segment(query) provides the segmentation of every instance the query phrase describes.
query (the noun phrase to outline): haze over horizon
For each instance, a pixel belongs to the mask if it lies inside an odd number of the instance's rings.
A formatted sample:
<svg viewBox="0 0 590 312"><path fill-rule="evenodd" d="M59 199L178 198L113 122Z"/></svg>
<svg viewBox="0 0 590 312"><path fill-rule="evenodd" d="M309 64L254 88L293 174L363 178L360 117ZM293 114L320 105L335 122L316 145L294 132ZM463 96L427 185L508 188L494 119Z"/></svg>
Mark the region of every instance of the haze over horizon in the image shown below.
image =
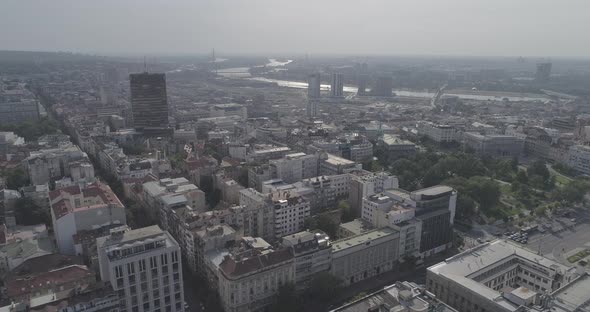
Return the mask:
<svg viewBox="0 0 590 312"><path fill-rule="evenodd" d="M0 6L0 50L65 51L104 54L180 54L207 53L213 48L224 53L304 53L373 55L378 54L407 55L580 57L590 57L590 42L587 38L585 23L590 19L590 2L582 0L569 0L565 6L550 0L502 0L492 1L454 0L421 0L407 1L377 0L360 1L346 0L315 0L284 1L270 0L246 1L237 0L171 1L145 0L128 0L79 1L65 0L43 1L22 0L18 1L4 1Z"/></svg>

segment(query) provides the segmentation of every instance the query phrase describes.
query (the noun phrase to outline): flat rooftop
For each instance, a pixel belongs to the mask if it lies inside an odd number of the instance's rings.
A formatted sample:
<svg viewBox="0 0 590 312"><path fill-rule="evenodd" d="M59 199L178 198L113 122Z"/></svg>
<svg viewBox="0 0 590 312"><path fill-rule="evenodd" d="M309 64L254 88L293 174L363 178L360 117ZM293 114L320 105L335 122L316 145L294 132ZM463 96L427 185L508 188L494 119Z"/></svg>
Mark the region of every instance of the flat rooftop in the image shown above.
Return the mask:
<svg viewBox="0 0 590 312"><path fill-rule="evenodd" d="M438 186L434 186L422 189L413 192L411 193L415 195L428 196L439 196L453 191L454 189L448 186L442 185L436 185Z"/></svg>
<svg viewBox="0 0 590 312"><path fill-rule="evenodd" d="M391 135L387 134L384 134L383 137L383 142L388 145L415 145L414 143L408 140L404 140L396 136Z"/></svg>
<svg viewBox="0 0 590 312"><path fill-rule="evenodd" d="M399 233L397 231L388 227L385 227L380 229L376 229L368 232L340 240L333 242L333 252L343 251L349 248L364 244L370 241L376 240L376 239L394 235Z"/></svg>
<svg viewBox="0 0 590 312"><path fill-rule="evenodd" d="M340 165L353 165L356 163L355 162L338 156L331 154L328 153L328 157L325 161L326 163L337 166Z"/></svg>
<svg viewBox="0 0 590 312"><path fill-rule="evenodd" d="M456 276L468 277L472 276L491 265L513 256L517 256L530 261L546 268L552 268L563 271L569 271L571 268L539 255L529 250L505 240L496 240L489 243L485 243L456 255L428 268L428 270L436 274L448 274Z"/></svg>
<svg viewBox="0 0 590 312"><path fill-rule="evenodd" d="M97 238L97 246L105 247L118 245L129 244L135 241L144 240L152 238L158 237L166 238L167 242L169 239L172 244L172 238L168 232L164 232L157 224L152 226L146 227L128 231L126 231L118 235L114 235Z"/></svg>
<svg viewBox="0 0 590 312"><path fill-rule="evenodd" d="M355 234L356 235L358 235L371 230L375 228L371 225L371 223L363 219L355 219L355 220L348 222L340 224L339 228L346 230Z"/></svg>

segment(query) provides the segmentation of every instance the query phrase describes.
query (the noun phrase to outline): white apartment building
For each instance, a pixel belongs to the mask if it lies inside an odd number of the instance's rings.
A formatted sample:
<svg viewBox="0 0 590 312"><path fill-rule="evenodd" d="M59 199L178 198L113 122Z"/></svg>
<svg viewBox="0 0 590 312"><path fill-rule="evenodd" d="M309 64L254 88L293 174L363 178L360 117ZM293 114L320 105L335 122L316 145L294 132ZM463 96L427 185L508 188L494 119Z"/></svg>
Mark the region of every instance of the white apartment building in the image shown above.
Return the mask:
<svg viewBox="0 0 590 312"><path fill-rule="evenodd" d="M350 180L349 192L350 190L349 200L351 207L356 213L357 216L362 216L362 212L363 198L383 191L387 189L397 188L399 183L396 176L392 176L385 172L374 173L364 170L357 170L349 172Z"/></svg>
<svg viewBox="0 0 590 312"><path fill-rule="evenodd" d="M292 183L297 182L303 179L314 177L318 175L319 156L315 154L308 155L304 153L291 153L293 154L288 154L283 158L269 161L269 164L273 178L281 179L286 183Z"/></svg>
<svg viewBox="0 0 590 312"><path fill-rule="evenodd" d="M435 124L435 123L427 121L420 121L418 124L418 134L423 135L436 142L439 143L451 142L455 140L455 130L452 126L448 125Z"/></svg>
<svg viewBox="0 0 590 312"><path fill-rule="evenodd" d="M275 229L275 236L280 237L299 232L304 229L304 220L311 215L311 211L310 202L302 196L293 191L278 191L271 194L271 200L275 219L274 223Z"/></svg>
<svg viewBox="0 0 590 312"><path fill-rule="evenodd" d="M111 225L126 225L126 217L125 208L109 186L100 182L98 182L82 188L77 185L49 192L49 196L50 200L52 223L58 248L60 253L70 255L81 255L83 251L75 247L74 239L74 235L83 230L93 230Z"/></svg>
<svg viewBox="0 0 590 312"><path fill-rule="evenodd" d="M590 174L590 147L582 145L574 145L569 148L567 160L567 165L575 170L580 173L588 175Z"/></svg>
<svg viewBox="0 0 590 312"><path fill-rule="evenodd" d="M113 289L120 294L120 312L166 312L182 312L184 308L184 299L181 254L179 245L168 232L162 231L157 225L128 231L126 227L112 229L109 236L98 238L97 243L101 281L110 283Z"/></svg>
<svg viewBox="0 0 590 312"><path fill-rule="evenodd" d="M185 178L181 177L179 178L167 178L156 181L147 182L143 184L143 200L153 209L157 211L160 208L165 208L175 204L183 203L198 211L205 211L206 206L205 201L205 193Z"/></svg>
<svg viewBox="0 0 590 312"><path fill-rule="evenodd" d="M91 165L86 153L82 152L79 147L69 143L66 145L58 147L60 148L48 149L31 152L31 155L23 161L26 168L32 184L37 185L45 184L58 179L71 175L71 168L70 163L76 162L80 162L87 165ZM94 170L89 171L87 170L81 173L84 176L89 175L89 178L94 178ZM80 169L76 172L80 174Z"/></svg>
<svg viewBox="0 0 590 312"><path fill-rule="evenodd" d="M262 237L267 239L275 237L275 228L274 224L275 220L275 210L273 206L268 203L268 195L263 194L251 188L240 190L239 200L240 206L235 209L232 209L235 213L241 216L242 221L240 225L243 231L243 234L247 236Z"/></svg>

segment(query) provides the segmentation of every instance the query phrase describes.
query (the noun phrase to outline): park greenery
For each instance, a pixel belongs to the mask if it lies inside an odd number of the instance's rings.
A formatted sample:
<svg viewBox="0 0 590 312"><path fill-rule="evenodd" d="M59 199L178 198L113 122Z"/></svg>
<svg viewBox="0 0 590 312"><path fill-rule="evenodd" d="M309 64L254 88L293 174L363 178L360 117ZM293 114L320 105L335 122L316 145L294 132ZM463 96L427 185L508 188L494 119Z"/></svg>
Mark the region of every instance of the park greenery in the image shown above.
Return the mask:
<svg viewBox="0 0 590 312"><path fill-rule="evenodd" d="M6 183L6 187L9 189L17 190L24 186L29 185L29 179L27 174L22 167L15 167L17 168L5 169L0 172L0 176L4 178Z"/></svg>
<svg viewBox="0 0 590 312"><path fill-rule="evenodd" d="M457 217L464 220L478 217L481 213L488 217L508 221L515 216L536 215L544 214L549 210L580 203L584 200L585 194L590 191L590 181L583 178L571 178L574 174L573 170L561 164L553 165L553 172L548 168L548 164L541 160L534 161L525 166L519 165L518 159L514 158L507 159L486 157L481 157L469 152L453 152L445 153L429 150L419 153L412 157L388 161L386 157L378 157L381 166L399 178L399 187L410 191L441 184L450 186L458 190L457 209Z"/></svg>
<svg viewBox="0 0 590 312"><path fill-rule="evenodd" d="M45 117L37 121L27 121L16 125L10 124L4 125L0 125L0 131L4 131L13 132L19 136L24 138L28 142L35 141L42 136L48 134L54 134L58 132L59 128L59 124L56 122Z"/></svg>

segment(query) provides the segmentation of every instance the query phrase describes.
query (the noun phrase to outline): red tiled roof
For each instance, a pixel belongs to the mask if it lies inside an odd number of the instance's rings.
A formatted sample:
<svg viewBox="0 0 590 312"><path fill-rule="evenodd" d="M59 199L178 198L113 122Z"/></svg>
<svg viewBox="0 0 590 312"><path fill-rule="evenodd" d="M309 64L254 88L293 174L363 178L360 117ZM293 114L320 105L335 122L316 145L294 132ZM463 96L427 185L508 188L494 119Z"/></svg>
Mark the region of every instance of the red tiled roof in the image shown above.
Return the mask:
<svg viewBox="0 0 590 312"><path fill-rule="evenodd" d="M51 206L57 219L58 219L71 212L75 209L70 204L69 196L82 194L84 198L93 197L100 197L104 204L114 204L121 207L123 206L118 198L107 184L96 182L82 189L77 186L72 186L50 192L50 197L51 201L63 196L64 198L55 203L51 202Z"/></svg>
<svg viewBox="0 0 590 312"><path fill-rule="evenodd" d="M5 281L6 290L9 297L17 297L43 289L52 288L86 278L93 277L94 273L85 266L79 265L73 265L69 266L31 276L21 277Z"/></svg>
<svg viewBox="0 0 590 312"><path fill-rule="evenodd" d="M243 260L237 261L233 258L228 256L221 262L220 267L225 276L235 277L268 267L292 259L292 254L290 249L282 249L262 255L254 256Z"/></svg>
<svg viewBox="0 0 590 312"><path fill-rule="evenodd" d="M50 200L53 200L59 197L60 195L64 194L75 195L80 194L80 189L78 185L72 185L74 186L70 186L49 192L49 196Z"/></svg>

